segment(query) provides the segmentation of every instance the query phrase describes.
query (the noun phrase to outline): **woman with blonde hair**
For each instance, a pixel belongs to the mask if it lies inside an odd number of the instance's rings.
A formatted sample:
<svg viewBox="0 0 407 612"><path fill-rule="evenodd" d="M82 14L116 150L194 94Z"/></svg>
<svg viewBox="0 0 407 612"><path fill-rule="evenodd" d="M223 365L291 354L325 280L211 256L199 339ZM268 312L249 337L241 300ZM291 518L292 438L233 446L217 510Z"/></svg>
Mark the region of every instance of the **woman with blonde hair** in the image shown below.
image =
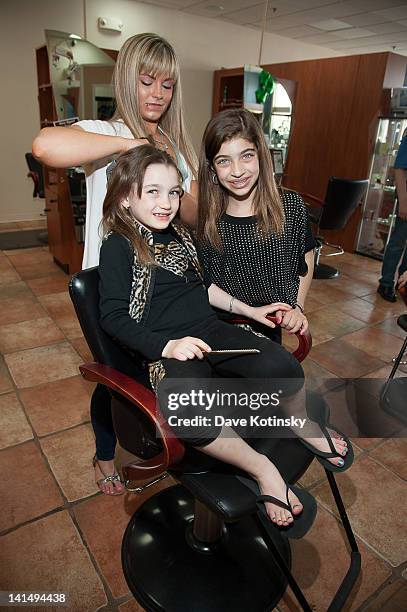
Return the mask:
<svg viewBox="0 0 407 612"><path fill-rule="evenodd" d="M83 269L98 265L101 240L101 226L103 201L106 194L106 168L113 159L123 152L149 142L159 149L166 151L176 162L181 172L185 194L180 212L181 219L188 224L196 215L196 157L183 120L182 98L179 63L174 50L168 41L154 33L142 33L129 38L120 49L114 71L113 80L116 110L112 119L108 121L94 120L83 120L70 127L52 127L42 129L33 142L33 154L40 162L53 167L83 166L86 177L87 203ZM119 494L125 491L114 466L114 456L116 440L111 419L110 394L105 387L98 385L92 397L91 414L96 440L96 453L94 459L96 481L101 491L108 494Z"/></svg>

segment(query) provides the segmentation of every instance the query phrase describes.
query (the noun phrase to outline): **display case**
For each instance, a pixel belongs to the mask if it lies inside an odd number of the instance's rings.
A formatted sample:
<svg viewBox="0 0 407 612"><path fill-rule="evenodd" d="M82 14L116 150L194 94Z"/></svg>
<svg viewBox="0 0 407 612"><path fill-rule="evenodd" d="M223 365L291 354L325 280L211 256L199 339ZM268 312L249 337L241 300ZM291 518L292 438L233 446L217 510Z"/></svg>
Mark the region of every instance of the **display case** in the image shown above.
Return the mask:
<svg viewBox="0 0 407 612"><path fill-rule="evenodd" d="M407 117L380 118L369 180L369 187L364 204L362 218L360 223L356 251L361 254L367 255L382 260L396 217L396 191L393 167L402 136L407 126Z"/></svg>

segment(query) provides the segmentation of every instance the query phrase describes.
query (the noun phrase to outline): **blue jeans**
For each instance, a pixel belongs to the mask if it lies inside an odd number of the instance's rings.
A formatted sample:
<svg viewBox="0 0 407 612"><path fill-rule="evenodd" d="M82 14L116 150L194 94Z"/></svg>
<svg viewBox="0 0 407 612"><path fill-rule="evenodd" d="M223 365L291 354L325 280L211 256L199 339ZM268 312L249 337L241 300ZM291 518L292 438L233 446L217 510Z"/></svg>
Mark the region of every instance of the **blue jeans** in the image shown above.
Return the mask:
<svg viewBox="0 0 407 612"><path fill-rule="evenodd" d="M396 269L401 258L401 262L398 269L398 277L407 270L407 250L406 246L407 242L407 220L403 220L397 216L394 228L384 254L382 269L382 274L379 283L384 287L394 288L394 280Z"/></svg>

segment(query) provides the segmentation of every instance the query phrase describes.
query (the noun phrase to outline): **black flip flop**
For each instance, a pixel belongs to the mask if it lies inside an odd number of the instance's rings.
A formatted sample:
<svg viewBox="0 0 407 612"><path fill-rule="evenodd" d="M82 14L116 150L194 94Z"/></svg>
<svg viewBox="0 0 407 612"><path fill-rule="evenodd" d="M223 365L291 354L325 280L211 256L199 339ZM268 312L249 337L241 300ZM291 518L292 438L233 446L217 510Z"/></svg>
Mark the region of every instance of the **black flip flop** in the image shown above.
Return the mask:
<svg viewBox="0 0 407 612"><path fill-rule="evenodd" d="M266 514L270 525L277 529L289 539L300 539L308 532L315 520L317 509L317 505L313 496L305 490L293 485L286 485L286 495L287 503L269 495L260 495L256 497L256 504L261 505L260 511ZM274 504L291 512L293 518L293 522L286 526L275 523L271 520L267 513L264 502L269 502ZM288 497L289 489L295 494L303 506L302 512L298 515L294 515Z"/></svg>
<svg viewBox="0 0 407 612"><path fill-rule="evenodd" d="M349 469L353 463L354 459L354 454L352 446L349 439L333 425L329 423L326 426L320 423L317 423L328 443L331 452L325 451L320 451L303 439L299 438L300 442L309 450L312 452L324 468L333 472L343 472ZM346 455L342 455L336 451L335 447L332 441L332 437L329 433L328 428L339 434L347 443L347 451ZM341 458L344 462L343 466L336 465L332 463L327 459L332 458L337 458Z"/></svg>
<svg viewBox="0 0 407 612"><path fill-rule="evenodd" d="M330 411L328 406L321 396L313 392L307 392L306 403L306 409L308 418L319 426L329 445L330 451L320 451L303 439L298 438L303 445L314 454L323 467L333 472L343 472L350 468L354 460L354 452L349 438L342 433L338 428L329 422L330 416ZM330 436L328 429L334 431L346 441L347 445L347 454L344 456L337 452ZM338 466L331 463L328 459L337 457L344 460L344 466Z"/></svg>

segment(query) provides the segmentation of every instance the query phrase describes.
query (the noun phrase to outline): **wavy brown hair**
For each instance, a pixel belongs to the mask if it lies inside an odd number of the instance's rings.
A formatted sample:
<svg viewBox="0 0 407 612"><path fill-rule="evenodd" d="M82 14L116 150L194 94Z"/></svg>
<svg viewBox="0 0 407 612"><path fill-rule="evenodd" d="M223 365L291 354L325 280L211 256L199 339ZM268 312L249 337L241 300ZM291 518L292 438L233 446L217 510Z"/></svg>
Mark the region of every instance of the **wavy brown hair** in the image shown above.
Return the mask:
<svg viewBox="0 0 407 612"><path fill-rule="evenodd" d="M153 254L148 244L139 231L131 212L122 205L123 200L135 193L139 199L141 197L144 178L147 168L154 163L172 167L177 171L180 187L182 183L182 176L173 158L163 151L156 149L152 144L145 144L132 149L119 156L108 180L107 191L103 205L103 216L102 220L104 233L115 232L125 237L131 244L138 257L139 262L143 265L155 265Z"/></svg>
<svg viewBox="0 0 407 612"><path fill-rule="evenodd" d="M259 162L259 176L255 194L253 200L253 207L257 220L257 228L260 237L265 236L272 231L281 234L284 228L284 213L282 201L274 179L272 160L260 126L253 114L247 110L241 109L233 109L220 112L210 120L205 130L200 152L198 182L199 186L198 207L198 240L208 242L218 249L222 249L222 243L218 228L218 223L228 204L228 193L222 185L213 183L213 176L215 172L213 161L221 148L222 144L235 138L241 138L251 142L257 151Z"/></svg>
<svg viewBox="0 0 407 612"><path fill-rule="evenodd" d="M184 156L195 177L197 166L197 158L183 120L182 107L182 96L178 58L171 44L165 39L154 33L142 33L134 36L125 41L119 52L113 74L113 84L116 103L116 109L112 121L120 119L127 125L135 138L141 138L146 136L145 124L140 113L137 94L139 75L144 73L152 76L170 78L174 81L173 94L170 105L160 120L159 125L168 136L175 144Z"/></svg>

